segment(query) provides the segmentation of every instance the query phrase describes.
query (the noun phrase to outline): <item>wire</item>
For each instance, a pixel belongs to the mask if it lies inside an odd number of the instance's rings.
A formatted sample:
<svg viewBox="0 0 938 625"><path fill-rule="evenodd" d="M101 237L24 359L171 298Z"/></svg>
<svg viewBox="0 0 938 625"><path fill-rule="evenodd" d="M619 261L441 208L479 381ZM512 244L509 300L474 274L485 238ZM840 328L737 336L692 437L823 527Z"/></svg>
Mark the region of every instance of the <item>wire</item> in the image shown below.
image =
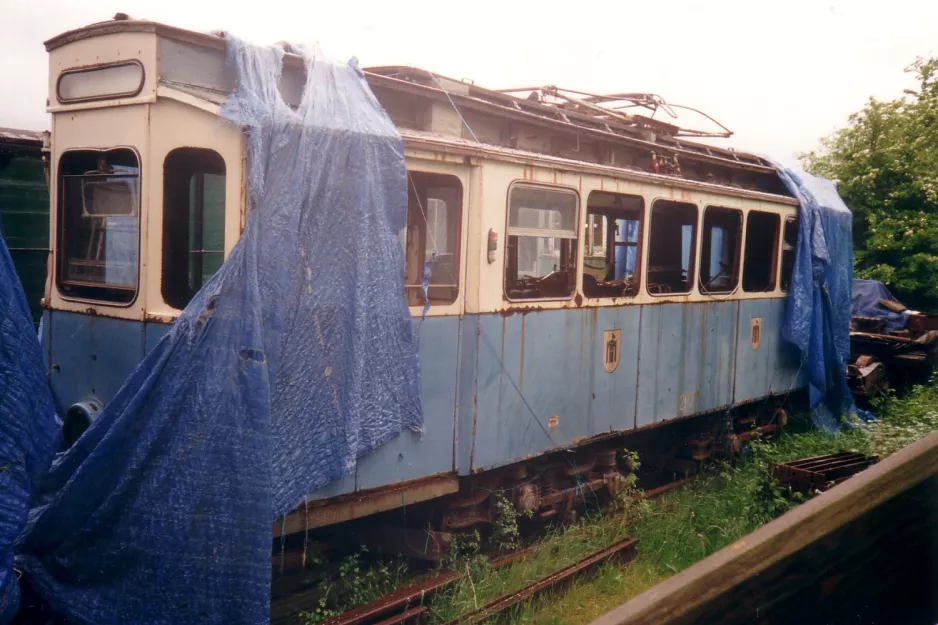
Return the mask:
<svg viewBox="0 0 938 625"><path fill-rule="evenodd" d="M472 136L476 143L481 143L455 104L449 93L445 88L436 75L431 74L434 80L446 96L454 110L456 112L463 124Z"/></svg>
<svg viewBox="0 0 938 625"><path fill-rule="evenodd" d="M573 474L576 480L578 489L587 486L581 481L577 465L567 457L565 452L569 451L569 446L562 446L557 443L529 403L520 388L515 382L510 373L508 373L504 366L504 362L498 352L488 339L486 335L480 331L480 334L485 344L492 352L499 364L503 375L515 390L527 410L529 415L538 425L551 443L553 447L565 447L560 453L574 470ZM590 492L593 496L597 505L599 504L598 495L590 488ZM585 515L589 518L588 510Z"/></svg>

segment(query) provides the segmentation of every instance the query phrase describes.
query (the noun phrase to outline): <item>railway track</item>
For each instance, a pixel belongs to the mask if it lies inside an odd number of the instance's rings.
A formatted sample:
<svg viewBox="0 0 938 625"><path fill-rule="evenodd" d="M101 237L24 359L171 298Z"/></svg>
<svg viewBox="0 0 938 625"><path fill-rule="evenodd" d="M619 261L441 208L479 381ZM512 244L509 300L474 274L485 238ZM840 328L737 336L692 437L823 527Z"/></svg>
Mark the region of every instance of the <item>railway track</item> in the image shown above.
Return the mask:
<svg viewBox="0 0 938 625"><path fill-rule="evenodd" d="M339 615L323 621L321 625L394 625L425 622L429 616L429 603L437 593L465 579L466 572L445 571L389 594L369 603L355 607ZM637 539L626 538L603 548L568 566L551 573L518 590L498 598L470 613L449 621L445 625L476 624L499 615L547 590L562 586L578 576L587 574L607 560L616 559L624 563L630 561L636 554ZM314 603L315 589L273 600L271 610L271 625L285 625L296 622L296 615ZM492 559L491 569L498 569L520 561L533 554L537 548L531 547ZM649 499L655 498L696 479L696 474L646 491L642 497Z"/></svg>
<svg viewBox="0 0 938 625"><path fill-rule="evenodd" d="M340 615L323 621L322 625L400 625L424 622L429 616L428 603L436 593L464 579L467 574L449 571L397 591L370 603L351 609ZM576 577L594 570L602 563L612 559L624 562L630 561L636 554L637 539L627 538L597 551L568 566L553 572L518 590L498 598L472 612L448 621L445 625L473 625L505 613L512 608L548 590L556 588L570 582ZM295 615L296 607L283 604L273 609L271 623L277 625L289 623ZM492 568L500 568L520 560L532 553L535 548L529 548L492 561Z"/></svg>

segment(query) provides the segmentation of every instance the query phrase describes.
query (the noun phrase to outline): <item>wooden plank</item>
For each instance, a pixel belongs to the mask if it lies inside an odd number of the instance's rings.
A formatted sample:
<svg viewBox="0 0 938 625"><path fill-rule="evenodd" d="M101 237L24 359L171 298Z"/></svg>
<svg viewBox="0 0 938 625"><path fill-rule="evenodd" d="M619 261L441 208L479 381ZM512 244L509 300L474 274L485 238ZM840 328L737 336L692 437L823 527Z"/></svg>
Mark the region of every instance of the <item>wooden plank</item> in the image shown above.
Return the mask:
<svg viewBox="0 0 938 625"><path fill-rule="evenodd" d="M306 505L302 504L286 516L285 520L278 520L273 523L272 532L273 538L303 532L316 528L348 521L384 511L433 499L457 492L459 488L459 478L447 476L434 476L412 481L336 497L327 503L313 501Z"/></svg>
<svg viewBox="0 0 938 625"><path fill-rule="evenodd" d="M712 605L734 598L733 593L772 568L781 569L786 560L848 527L852 523L922 483L935 484L931 479L938 474L938 432L908 447L795 509L594 621L593 625L620 625L694 623ZM860 545L875 554L880 547L873 541ZM827 546L822 551L829 560L838 551ZM815 579L818 573L815 569L803 572ZM765 578L778 580L777 576L766 574ZM778 587L772 590L781 593L786 589ZM841 549L850 542L840 542ZM739 591L735 598L745 597Z"/></svg>

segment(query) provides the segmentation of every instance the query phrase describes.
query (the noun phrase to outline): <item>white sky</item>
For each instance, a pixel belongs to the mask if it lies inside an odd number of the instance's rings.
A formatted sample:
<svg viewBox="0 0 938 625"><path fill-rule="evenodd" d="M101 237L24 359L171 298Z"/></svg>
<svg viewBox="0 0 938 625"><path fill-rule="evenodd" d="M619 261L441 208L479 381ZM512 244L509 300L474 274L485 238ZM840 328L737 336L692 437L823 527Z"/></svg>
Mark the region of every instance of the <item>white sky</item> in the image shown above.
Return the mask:
<svg viewBox="0 0 938 625"><path fill-rule="evenodd" d="M737 132L721 144L762 153L790 163L795 153L816 147L818 139L844 123L850 113L861 108L868 97L893 98L914 84L902 70L917 57L938 53L938 2L931 0L774 1L734 0L635 2L627 0L512 2L508 0L443 1L359 0L323 3L312 0L225 1L187 0L0 0L0 126L40 130L49 126L45 111L47 60L42 41L61 32L112 17L118 11L195 30L225 30L258 43L318 41L326 53L339 57L357 56L363 65L413 65L491 88L553 84L591 92L637 91L658 93L668 100L702 109Z"/></svg>

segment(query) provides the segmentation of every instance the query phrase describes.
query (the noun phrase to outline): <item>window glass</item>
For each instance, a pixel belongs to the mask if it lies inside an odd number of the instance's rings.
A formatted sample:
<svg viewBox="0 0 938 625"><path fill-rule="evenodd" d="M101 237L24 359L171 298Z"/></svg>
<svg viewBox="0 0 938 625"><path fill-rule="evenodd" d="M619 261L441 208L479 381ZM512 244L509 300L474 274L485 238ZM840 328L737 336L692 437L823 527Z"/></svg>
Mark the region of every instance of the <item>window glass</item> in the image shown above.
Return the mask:
<svg viewBox="0 0 938 625"><path fill-rule="evenodd" d="M747 292L767 292L774 291L776 282L780 221L779 215L772 213L757 211L750 211L747 217L746 238L743 272L743 289Z"/></svg>
<svg viewBox="0 0 938 625"><path fill-rule="evenodd" d="M649 293L654 294L689 293L692 289L695 270L697 215L697 205L667 200L656 200L652 206L649 245L649 265L647 271L647 288Z"/></svg>
<svg viewBox="0 0 938 625"><path fill-rule="evenodd" d="M509 224L506 251L505 294L510 300L571 297L575 291L576 265L577 215L578 196L572 191L516 184L509 193Z"/></svg>
<svg viewBox="0 0 938 625"><path fill-rule="evenodd" d="M782 249L782 256L781 279L780 286L782 290L787 292L789 290L795 259L795 250L797 242L799 228L797 216L790 216L786 218L784 230L784 237Z"/></svg>
<svg viewBox="0 0 938 625"><path fill-rule="evenodd" d="M732 292L738 286L739 274L740 244L742 225L742 211L711 206L706 208L704 215L704 226L700 265L700 292L705 293L721 293Z"/></svg>
<svg viewBox="0 0 938 625"><path fill-rule="evenodd" d="M73 102L132 96L138 94L143 86L144 78L143 66L136 61L107 66L75 70L68 70L60 75L57 86L57 94L59 102Z"/></svg>
<svg viewBox="0 0 938 625"><path fill-rule="evenodd" d="M224 159L215 151L198 148L179 148L169 153L164 162L162 293L166 302L176 308L182 309L224 262L225 190L226 169Z"/></svg>
<svg viewBox="0 0 938 625"><path fill-rule="evenodd" d="M64 153L59 164L60 183L59 206L59 259L58 286L63 295L128 304L134 299L138 284L140 175L138 158L132 150L116 149L108 151L77 151Z"/></svg>
<svg viewBox="0 0 938 625"><path fill-rule="evenodd" d="M586 229L584 240L583 292L586 297L594 298L632 296L638 293L640 280L641 236L643 202L642 197L593 191L589 196Z"/></svg>
<svg viewBox="0 0 938 625"><path fill-rule="evenodd" d="M428 299L431 305L448 304L457 300L459 289L460 234L461 225L462 185L456 176L413 171L408 173L409 200L407 228L401 234L401 241L405 254L405 291L409 306L423 306ZM423 284L426 267L430 272L426 297L423 290Z"/></svg>

